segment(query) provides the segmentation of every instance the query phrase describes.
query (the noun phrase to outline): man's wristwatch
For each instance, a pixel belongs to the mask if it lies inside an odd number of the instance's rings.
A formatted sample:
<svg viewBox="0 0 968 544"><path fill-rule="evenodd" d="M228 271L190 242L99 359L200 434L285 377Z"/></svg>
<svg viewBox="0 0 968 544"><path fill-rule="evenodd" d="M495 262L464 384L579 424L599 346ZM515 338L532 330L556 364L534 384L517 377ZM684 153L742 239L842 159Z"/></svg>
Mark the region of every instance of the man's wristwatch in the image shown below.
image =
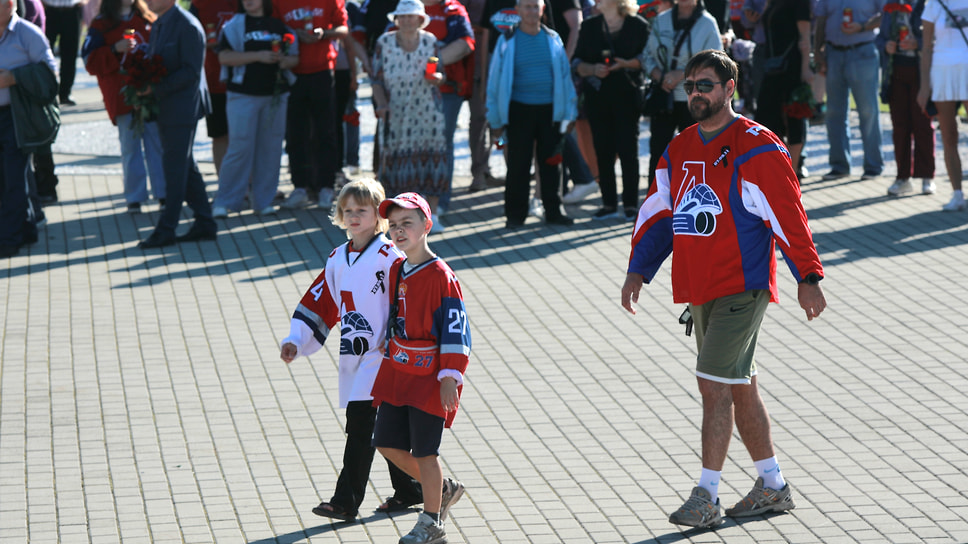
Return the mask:
<svg viewBox="0 0 968 544"><path fill-rule="evenodd" d="M809 285L817 285L823 278L819 274L815 273L810 273L800 282Z"/></svg>

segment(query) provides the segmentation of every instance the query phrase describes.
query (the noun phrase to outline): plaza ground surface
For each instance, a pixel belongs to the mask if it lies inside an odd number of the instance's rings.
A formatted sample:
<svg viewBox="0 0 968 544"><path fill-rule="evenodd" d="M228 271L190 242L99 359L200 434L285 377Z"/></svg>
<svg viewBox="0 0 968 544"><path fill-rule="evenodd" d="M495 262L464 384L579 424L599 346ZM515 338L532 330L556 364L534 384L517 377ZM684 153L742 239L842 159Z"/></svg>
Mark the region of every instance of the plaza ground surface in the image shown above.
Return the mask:
<svg viewBox="0 0 968 544"><path fill-rule="evenodd" d="M591 220L597 196L567 210L579 220L572 228L548 227L533 217L522 230L504 231L501 188L468 195L466 136L458 145L458 175L446 233L431 238L431 246L455 269L462 283L474 340L460 415L442 443L443 470L468 486L446 524L451 543L485 543L968 542L968 293L964 288L968 257L968 213L941 213L950 193L939 148L937 196L885 197L894 166L885 115L886 175L877 181L844 180L822 182L826 153L824 127L811 128L807 162L815 175L803 184L803 199L827 273L823 285L830 306L820 319L808 323L796 302L796 286L784 264L779 265L781 303L768 309L757 354L760 386L771 414L777 453L798 505L792 513L727 522L717 531L681 531L666 520L688 495L699 473L700 404L694 375L695 345L676 322L682 307L672 303L668 262L641 298L637 317L619 306L632 224ZM0 543L49 543L393 543L417 521L415 511L389 517L372 511L391 491L384 463L377 457L359 523L333 524L310 513L317 502L330 498L340 466L344 439L336 385L337 342L288 366L279 360L278 340L286 335L293 306L344 236L327 221L327 209L312 208L260 218L248 211L220 221L219 240L144 252L135 247L157 221L157 204L139 216L125 214L116 139L91 78L81 77L57 145L60 203L46 208L49 222L38 243L5 262L0 281ZM723 473L720 496L727 507L750 490L756 471L737 435ZM203 124L197 148L211 193L216 186ZM855 164L861 163L854 118ZM968 142L963 135L961 152L968 166Z"/></svg>

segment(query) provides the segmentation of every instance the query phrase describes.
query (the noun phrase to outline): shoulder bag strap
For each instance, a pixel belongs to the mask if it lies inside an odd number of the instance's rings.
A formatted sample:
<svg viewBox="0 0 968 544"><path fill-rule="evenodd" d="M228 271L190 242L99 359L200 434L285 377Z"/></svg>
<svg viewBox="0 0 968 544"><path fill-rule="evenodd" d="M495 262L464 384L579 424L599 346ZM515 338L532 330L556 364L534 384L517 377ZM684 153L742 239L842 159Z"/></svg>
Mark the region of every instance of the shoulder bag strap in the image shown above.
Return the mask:
<svg viewBox="0 0 968 544"><path fill-rule="evenodd" d="M938 0L938 2L945 11L950 19L953 21L957 18L955 16L947 6L942 0ZM968 46L968 38L964 31L962 27L957 27L965 42Z"/></svg>

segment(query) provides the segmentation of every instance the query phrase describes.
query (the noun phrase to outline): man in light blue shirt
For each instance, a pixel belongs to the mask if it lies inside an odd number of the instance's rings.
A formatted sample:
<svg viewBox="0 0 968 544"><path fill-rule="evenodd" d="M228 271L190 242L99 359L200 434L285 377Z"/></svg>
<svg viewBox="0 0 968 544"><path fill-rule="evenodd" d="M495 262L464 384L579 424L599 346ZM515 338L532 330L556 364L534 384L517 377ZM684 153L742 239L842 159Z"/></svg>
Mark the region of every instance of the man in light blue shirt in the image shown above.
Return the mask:
<svg viewBox="0 0 968 544"><path fill-rule="evenodd" d="M29 184L28 171L29 156L18 147L15 131L10 88L17 84L13 70L35 63L46 63L53 71L55 67L53 56L45 36L39 28L16 15L16 0L0 0L0 258L10 257L18 253L20 247L37 242L36 226L28 220L28 201L27 197Z"/></svg>
<svg viewBox="0 0 968 544"><path fill-rule="evenodd" d="M852 93L858 110L864 153L862 180L876 179L883 171L882 138L879 113L878 98L880 64L879 53L874 41L879 29L881 16L886 0L818 0L814 7L815 23L814 57L819 74L826 75L826 91L827 97L826 120L829 142L829 162L831 170L823 176L824 180L840 179L850 175L850 149L848 119L849 110L848 93Z"/></svg>

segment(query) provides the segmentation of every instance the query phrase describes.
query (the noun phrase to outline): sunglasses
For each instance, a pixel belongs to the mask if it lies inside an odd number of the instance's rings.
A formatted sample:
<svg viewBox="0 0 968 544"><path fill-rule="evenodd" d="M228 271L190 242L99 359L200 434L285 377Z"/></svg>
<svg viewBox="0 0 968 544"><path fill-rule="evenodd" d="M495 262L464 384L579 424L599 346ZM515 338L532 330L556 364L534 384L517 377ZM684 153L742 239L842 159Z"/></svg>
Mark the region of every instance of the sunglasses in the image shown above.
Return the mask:
<svg viewBox="0 0 968 544"><path fill-rule="evenodd" d="M701 93L710 93L717 84L724 84L730 80L721 81L717 82L709 80L691 81L693 80L684 80L683 85L684 90L689 96L695 90Z"/></svg>

